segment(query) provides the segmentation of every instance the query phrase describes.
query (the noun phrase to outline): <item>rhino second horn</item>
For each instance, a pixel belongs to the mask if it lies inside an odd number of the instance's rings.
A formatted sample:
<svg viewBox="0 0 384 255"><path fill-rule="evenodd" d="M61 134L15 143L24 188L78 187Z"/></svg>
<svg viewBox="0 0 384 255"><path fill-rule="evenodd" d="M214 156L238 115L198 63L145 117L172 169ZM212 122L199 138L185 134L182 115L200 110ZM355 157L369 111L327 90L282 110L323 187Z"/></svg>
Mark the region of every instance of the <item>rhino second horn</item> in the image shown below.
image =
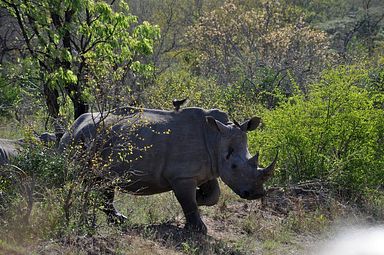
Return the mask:
<svg viewBox="0 0 384 255"><path fill-rule="evenodd" d="M259 152L257 152L253 157L249 159L249 163L253 166L257 168L259 165Z"/></svg>
<svg viewBox="0 0 384 255"><path fill-rule="evenodd" d="M267 167L260 170L260 172L259 177L262 178L263 181L265 181L270 178L274 171L276 164L278 156L278 152L277 151L275 158L271 164Z"/></svg>
<svg viewBox="0 0 384 255"><path fill-rule="evenodd" d="M240 128L241 128L241 125L234 119L233 121L236 126Z"/></svg>

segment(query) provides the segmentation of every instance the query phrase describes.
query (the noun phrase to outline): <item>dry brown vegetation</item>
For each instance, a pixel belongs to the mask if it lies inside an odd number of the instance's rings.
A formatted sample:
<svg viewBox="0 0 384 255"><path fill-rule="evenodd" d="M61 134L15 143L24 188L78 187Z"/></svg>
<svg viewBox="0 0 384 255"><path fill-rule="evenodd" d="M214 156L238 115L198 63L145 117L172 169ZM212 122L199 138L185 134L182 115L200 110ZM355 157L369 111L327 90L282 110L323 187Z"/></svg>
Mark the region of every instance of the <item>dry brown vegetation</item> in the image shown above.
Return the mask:
<svg viewBox="0 0 384 255"><path fill-rule="evenodd" d="M48 232L40 229L55 227L49 221L55 218L55 208L36 205L32 214L29 226L15 226L12 231L8 232L8 236L1 235L0 252L4 254L239 254L308 254L319 241L328 236L327 232L332 229L332 225L338 222L360 222L374 219L367 217L356 209L333 199L325 189L315 185L305 185L293 188L281 188L271 189L269 193L263 200L249 201L240 199L222 184L222 196L217 206L201 208L203 219L208 228L208 236L195 233L188 232L183 229L183 214L172 193L168 193L147 197L138 197L119 193L116 206L129 217L128 222L121 226L108 225L103 215L99 215L100 220L96 229L92 235L86 234L67 233L65 237L46 239L43 234Z"/></svg>

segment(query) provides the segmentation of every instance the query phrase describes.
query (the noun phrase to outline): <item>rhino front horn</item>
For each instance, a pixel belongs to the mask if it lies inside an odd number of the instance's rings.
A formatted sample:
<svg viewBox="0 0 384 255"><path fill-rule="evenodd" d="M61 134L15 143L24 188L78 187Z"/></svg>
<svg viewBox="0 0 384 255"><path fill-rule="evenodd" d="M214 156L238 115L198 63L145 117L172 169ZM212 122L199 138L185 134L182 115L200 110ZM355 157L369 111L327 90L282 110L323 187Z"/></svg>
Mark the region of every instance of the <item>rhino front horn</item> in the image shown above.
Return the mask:
<svg viewBox="0 0 384 255"><path fill-rule="evenodd" d="M272 163L268 166L267 167L260 170L259 178L260 178L264 181L268 180L272 175L274 171L276 164L278 156L278 152L277 152L275 157Z"/></svg>

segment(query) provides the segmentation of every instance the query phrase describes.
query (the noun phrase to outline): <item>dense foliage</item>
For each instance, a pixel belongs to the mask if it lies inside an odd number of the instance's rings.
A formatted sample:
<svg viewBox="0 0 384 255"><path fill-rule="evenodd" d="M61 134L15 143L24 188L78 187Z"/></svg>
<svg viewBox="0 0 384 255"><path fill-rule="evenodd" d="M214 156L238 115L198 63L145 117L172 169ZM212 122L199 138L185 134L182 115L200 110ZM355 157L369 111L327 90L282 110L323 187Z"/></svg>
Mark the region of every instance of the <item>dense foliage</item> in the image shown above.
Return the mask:
<svg viewBox="0 0 384 255"><path fill-rule="evenodd" d="M88 111L90 105L94 105L94 97L100 93L100 86L106 83L119 85L119 87L108 86L109 96L117 97L130 91L122 81L127 80L129 75L150 73L153 68L151 65L140 62L140 56L151 54L154 41L158 34L158 28L146 22L138 24L137 17L129 13L127 4L122 1L115 1L111 4L101 1L41 1L37 2L25 0L15 1L4 1L0 1L0 7L10 15L9 19L16 23L15 33L20 34L11 39L24 42L19 49L22 58L15 61L17 65L29 64L29 68L36 69L35 74L26 78L34 81L34 93L44 97L50 116L57 120L60 116L61 108L69 98L72 105L75 118ZM16 53L13 57L20 57Z"/></svg>
<svg viewBox="0 0 384 255"><path fill-rule="evenodd" d="M281 152L280 170L276 182L289 184L311 180L318 180L327 183L336 188L340 193L351 195L361 192L379 188L382 184L384 179L384 153L383 149L384 117L384 110L381 106L383 102L382 94L368 89L372 82L368 71L349 66L325 72L318 83L312 84L310 93L306 96L299 94L287 100L273 111L265 111L264 116L265 126L262 131L252 137L253 144L267 150L273 148L279 148Z"/></svg>
<svg viewBox="0 0 384 255"><path fill-rule="evenodd" d="M228 1L221 7L201 17L197 23L188 31L187 37L191 44L192 50L196 50L198 54L197 63L201 74L215 77L220 84L230 84L247 80L257 84L257 90L272 92L276 87L290 96L293 91L289 79L288 72L298 81L302 90L306 91L306 84L314 73L318 73L322 68L332 60L332 55L329 49L330 40L324 32L311 28L304 20L305 14L296 8L290 8L277 2L266 3L257 9L249 9L245 6L238 6L232 1ZM268 106L273 107L273 102L269 102Z"/></svg>

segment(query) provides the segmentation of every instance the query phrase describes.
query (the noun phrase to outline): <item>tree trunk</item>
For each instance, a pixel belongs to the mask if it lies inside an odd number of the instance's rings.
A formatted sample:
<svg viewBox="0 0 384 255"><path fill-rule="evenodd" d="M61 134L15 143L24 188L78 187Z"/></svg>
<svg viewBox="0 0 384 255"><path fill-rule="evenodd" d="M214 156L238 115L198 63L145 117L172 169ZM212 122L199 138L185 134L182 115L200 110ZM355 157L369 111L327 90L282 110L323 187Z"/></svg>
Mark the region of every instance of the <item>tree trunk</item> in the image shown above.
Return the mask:
<svg viewBox="0 0 384 255"><path fill-rule="evenodd" d="M59 142L64 133L64 127L59 115L60 106L58 102L59 92L55 89L51 89L48 84L44 84L44 93L46 101L46 104L48 108L48 115L52 117L54 122L53 122L55 133L57 139L57 143Z"/></svg>
<svg viewBox="0 0 384 255"><path fill-rule="evenodd" d="M78 98L77 98L72 99L72 100L74 107L74 118L76 119L81 115L84 113L88 112L89 109L89 105L84 102Z"/></svg>

